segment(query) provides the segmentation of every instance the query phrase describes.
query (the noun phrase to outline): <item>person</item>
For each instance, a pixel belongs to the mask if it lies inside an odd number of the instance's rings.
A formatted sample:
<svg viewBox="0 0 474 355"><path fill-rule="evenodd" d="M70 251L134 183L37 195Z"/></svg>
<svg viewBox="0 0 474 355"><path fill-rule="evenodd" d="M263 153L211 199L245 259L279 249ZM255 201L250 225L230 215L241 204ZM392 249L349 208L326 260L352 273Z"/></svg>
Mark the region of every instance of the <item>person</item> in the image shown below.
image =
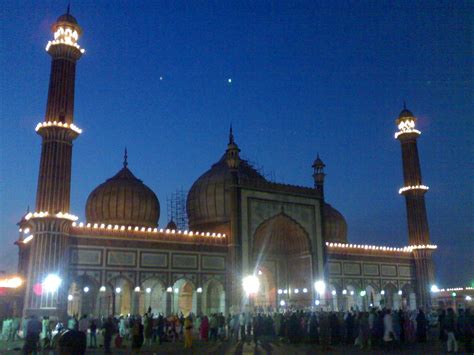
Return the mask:
<svg viewBox="0 0 474 355"><path fill-rule="evenodd" d="M469 307L465 312L464 333L464 342L465 352L468 353L473 353L472 340L474 332L474 315L471 315L471 310Z"/></svg>
<svg viewBox="0 0 474 355"><path fill-rule="evenodd" d="M132 334L132 353L136 353L139 354L144 341L144 337L143 334L144 328L141 321L140 317L139 317L134 320L131 332Z"/></svg>
<svg viewBox="0 0 474 355"><path fill-rule="evenodd" d="M111 316L110 315L104 323L103 322L104 339L104 350L106 354L111 354L111 345L112 337L114 329L113 321Z"/></svg>
<svg viewBox="0 0 474 355"><path fill-rule="evenodd" d="M79 321L78 328L79 331L84 334L86 339L87 339L87 333L89 326L89 322L86 314L84 314ZM86 344L87 346L87 341Z"/></svg>
<svg viewBox="0 0 474 355"><path fill-rule="evenodd" d="M49 349L51 345L51 341L52 335L50 331L49 324L49 318L48 316L44 316L42 322L42 328L41 337L43 341L43 349Z"/></svg>
<svg viewBox="0 0 474 355"><path fill-rule="evenodd" d="M90 322L89 328L90 330L90 347L93 348L97 348L97 336L96 338L97 325L94 319L93 318Z"/></svg>
<svg viewBox="0 0 474 355"><path fill-rule="evenodd" d="M425 343L427 339L426 335L427 331L427 321L424 313L422 309L420 308L418 314L416 318L417 330L416 329L417 338L418 342Z"/></svg>
<svg viewBox="0 0 474 355"><path fill-rule="evenodd" d="M368 345L370 336L370 330L368 316L367 312L362 312L360 313L359 314L359 332L358 337L359 341L359 345L362 350L364 348Z"/></svg>
<svg viewBox="0 0 474 355"><path fill-rule="evenodd" d="M157 331L158 341L161 346L162 342L164 334L164 318L162 314L160 312L157 322Z"/></svg>
<svg viewBox="0 0 474 355"><path fill-rule="evenodd" d="M245 333L246 317L245 312L241 314L239 318L240 330L240 335L241 341L244 341L245 339ZM238 339L238 336L237 337Z"/></svg>
<svg viewBox="0 0 474 355"><path fill-rule="evenodd" d="M447 337L447 351L450 352L454 351L455 353L458 352L458 345L455 333L456 331L456 323L454 311L452 308L448 308L448 313L447 311L445 330Z"/></svg>
<svg viewBox="0 0 474 355"><path fill-rule="evenodd" d="M145 340L145 344L149 346L151 346L152 345L151 340L152 342L153 328L153 317L150 313L146 313L144 317L144 324Z"/></svg>
<svg viewBox="0 0 474 355"><path fill-rule="evenodd" d="M346 335L346 345L350 345L354 344L354 318L352 312L352 307L351 310L347 312L345 319Z"/></svg>
<svg viewBox="0 0 474 355"><path fill-rule="evenodd" d="M37 319L36 315L32 315L29 320L27 326L26 332L25 343L23 349L25 354L31 354L29 353L37 354L38 348L39 337L42 330L42 323Z"/></svg>
<svg viewBox="0 0 474 355"><path fill-rule="evenodd" d="M311 315L309 325L309 334L310 342L313 343L319 343L319 335L318 328L319 326L317 317L315 312L314 311ZM331 325L331 333L333 332L333 328Z"/></svg>
<svg viewBox="0 0 474 355"><path fill-rule="evenodd" d="M193 322L191 317L190 315L185 319L184 324L184 337L185 343L184 348L187 349L192 347L192 338Z"/></svg>
<svg viewBox="0 0 474 355"><path fill-rule="evenodd" d="M210 329L210 340L212 341L216 341L217 339L218 322L216 314L212 314L209 321Z"/></svg>
<svg viewBox="0 0 474 355"><path fill-rule="evenodd" d="M390 309L388 309L385 314L383 318L384 332L383 339L386 344L391 344L391 343L394 339L393 321Z"/></svg>
<svg viewBox="0 0 474 355"><path fill-rule="evenodd" d="M201 340L208 341L209 325L209 321L207 316L204 316L204 317L201 323L200 332L200 336Z"/></svg>

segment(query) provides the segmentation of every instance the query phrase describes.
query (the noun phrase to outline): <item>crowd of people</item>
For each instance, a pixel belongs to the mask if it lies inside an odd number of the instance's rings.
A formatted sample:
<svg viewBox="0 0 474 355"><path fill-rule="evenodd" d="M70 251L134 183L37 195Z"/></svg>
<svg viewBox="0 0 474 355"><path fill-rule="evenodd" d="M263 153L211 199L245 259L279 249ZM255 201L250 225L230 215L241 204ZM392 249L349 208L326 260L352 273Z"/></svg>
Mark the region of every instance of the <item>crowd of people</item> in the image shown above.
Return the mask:
<svg viewBox="0 0 474 355"><path fill-rule="evenodd" d="M367 312L354 311L338 312L290 310L284 312L264 313L263 312L231 314L215 313L210 315L198 314L162 316L162 314L154 315L150 309L142 316L132 316L108 317L99 319L85 315L70 317L65 325L45 317L41 320L33 316L22 323L26 351L42 348L55 348L61 335L68 331L79 336L86 347L98 348L97 333L101 331L103 348L107 354L114 348L124 348L128 346L135 352L139 352L142 347L165 342L177 343L184 342L184 348L193 347L193 337L206 342L229 341L258 342L278 339L292 343L303 343L319 344L326 350L341 344L356 346L362 349L381 348L402 348L408 344L427 342L431 322L422 310L414 311L379 309L374 308ZM467 353L472 352L472 339L474 328L474 318L469 309L456 312L451 308L437 312L439 335L433 327L431 334L435 333L439 340L445 342L447 350L457 352L462 346ZM11 341L18 337L20 323L18 318L4 321L2 335Z"/></svg>

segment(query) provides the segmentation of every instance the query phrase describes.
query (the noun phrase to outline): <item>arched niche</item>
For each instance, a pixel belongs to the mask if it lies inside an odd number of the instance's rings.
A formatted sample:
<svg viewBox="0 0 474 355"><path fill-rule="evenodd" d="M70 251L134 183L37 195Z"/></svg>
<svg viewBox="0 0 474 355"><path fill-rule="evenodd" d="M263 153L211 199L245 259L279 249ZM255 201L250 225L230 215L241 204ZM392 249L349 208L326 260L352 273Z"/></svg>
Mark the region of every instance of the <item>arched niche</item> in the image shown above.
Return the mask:
<svg viewBox="0 0 474 355"><path fill-rule="evenodd" d="M268 269L261 282L265 290L264 295L258 299L258 303L264 304L268 307L276 308L278 299L277 294L277 289L311 289L313 283L311 249L311 243L308 234L300 224L286 214L282 212L261 223L256 229L253 239L252 250L255 270L265 269L265 265L274 265L275 274ZM301 306L310 306L311 298L305 299L306 294L296 294L290 301L298 303L307 302Z"/></svg>
<svg viewBox="0 0 474 355"><path fill-rule="evenodd" d="M202 307L204 314L208 315L216 313L225 313L225 290L223 284L219 281L215 279L211 279L203 286Z"/></svg>
<svg viewBox="0 0 474 355"><path fill-rule="evenodd" d="M173 288L171 295L172 299L172 313L180 315L178 314L182 313L185 317L191 312L196 314L197 304L196 288L194 283L190 280L185 278L181 278L174 283Z"/></svg>
<svg viewBox="0 0 474 355"><path fill-rule="evenodd" d="M159 278L152 277L142 282L138 296L138 312L142 314L146 313L151 307L151 312L155 315L161 314L166 316L166 289L164 284Z"/></svg>

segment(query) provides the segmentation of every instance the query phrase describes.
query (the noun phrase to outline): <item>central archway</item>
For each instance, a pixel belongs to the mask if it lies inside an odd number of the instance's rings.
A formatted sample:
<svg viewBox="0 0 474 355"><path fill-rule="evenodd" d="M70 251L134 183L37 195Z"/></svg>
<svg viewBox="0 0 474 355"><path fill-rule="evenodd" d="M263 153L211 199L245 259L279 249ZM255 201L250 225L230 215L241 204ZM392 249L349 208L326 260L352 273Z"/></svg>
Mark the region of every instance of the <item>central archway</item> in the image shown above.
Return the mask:
<svg viewBox="0 0 474 355"><path fill-rule="evenodd" d="M253 256L256 270L266 270L261 274L263 285L261 292L257 298L258 302L266 302L265 306L276 307L282 299L287 304L298 306L311 306L311 294L301 290L311 290L312 277L311 243L308 234L300 224L283 212L261 223L254 234L253 247ZM290 292L297 289L297 292ZM282 290L281 294L278 290Z"/></svg>

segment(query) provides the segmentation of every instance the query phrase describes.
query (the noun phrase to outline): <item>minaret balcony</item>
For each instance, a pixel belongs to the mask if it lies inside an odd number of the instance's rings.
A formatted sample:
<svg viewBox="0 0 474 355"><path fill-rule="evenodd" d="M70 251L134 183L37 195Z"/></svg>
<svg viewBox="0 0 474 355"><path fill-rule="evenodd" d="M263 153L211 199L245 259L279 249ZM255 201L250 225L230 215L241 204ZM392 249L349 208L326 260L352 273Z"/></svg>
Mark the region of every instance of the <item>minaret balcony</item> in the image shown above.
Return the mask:
<svg viewBox="0 0 474 355"><path fill-rule="evenodd" d="M423 185L416 185L414 186L409 186L403 187L399 189L399 194L403 194L409 191L420 191L425 192L430 189L428 188L430 187Z"/></svg>

